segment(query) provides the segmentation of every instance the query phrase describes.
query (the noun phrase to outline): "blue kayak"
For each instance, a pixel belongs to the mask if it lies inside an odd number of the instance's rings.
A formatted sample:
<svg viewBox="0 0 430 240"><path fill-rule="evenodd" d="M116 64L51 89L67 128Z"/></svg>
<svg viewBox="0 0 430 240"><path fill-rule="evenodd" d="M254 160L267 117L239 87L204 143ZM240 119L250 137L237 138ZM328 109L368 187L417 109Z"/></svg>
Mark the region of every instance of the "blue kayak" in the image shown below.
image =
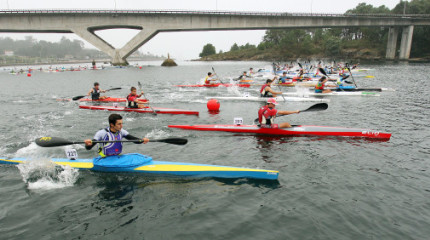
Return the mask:
<svg viewBox="0 0 430 240"><path fill-rule="evenodd" d="M196 177L234 178L243 178L264 179L277 180L279 172L272 170L255 169L225 166L203 164L159 161L153 161L151 157L135 153L112 156L102 158L100 157L92 159L78 159L74 160L58 158L52 158L51 161L56 164L79 169L84 169L101 172L128 172L135 173L154 174ZM33 161L25 158L12 158L10 159L0 158L0 164L18 164Z"/></svg>

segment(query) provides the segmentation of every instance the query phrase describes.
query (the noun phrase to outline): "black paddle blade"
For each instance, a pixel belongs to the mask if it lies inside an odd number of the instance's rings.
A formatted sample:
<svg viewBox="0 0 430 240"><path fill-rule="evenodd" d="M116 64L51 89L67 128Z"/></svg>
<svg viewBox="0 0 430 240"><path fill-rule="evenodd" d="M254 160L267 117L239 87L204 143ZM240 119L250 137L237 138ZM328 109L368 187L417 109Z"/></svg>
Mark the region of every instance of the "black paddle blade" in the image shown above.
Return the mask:
<svg viewBox="0 0 430 240"><path fill-rule="evenodd" d="M106 91L116 90L119 90L123 88L120 87L116 87L118 88L111 88Z"/></svg>
<svg viewBox="0 0 430 240"><path fill-rule="evenodd" d="M327 75L324 69L323 68L319 68L319 70L323 75L327 76Z"/></svg>
<svg viewBox="0 0 430 240"><path fill-rule="evenodd" d="M85 97L86 96L76 96L71 99L74 101L75 101Z"/></svg>
<svg viewBox="0 0 430 240"><path fill-rule="evenodd" d="M166 139L150 140L152 142L162 142L172 144L179 145L183 145L187 144L188 140L183 138L166 138Z"/></svg>
<svg viewBox="0 0 430 240"><path fill-rule="evenodd" d="M308 109L302 110L299 112L314 111L319 111L326 110L328 108L328 104L326 103L320 103L316 104L308 108Z"/></svg>
<svg viewBox="0 0 430 240"><path fill-rule="evenodd" d="M57 137L43 137L36 139L35 142L38 146L45 147L53 147L69 145L74 144L74 142L69 141L65 139Z"/></svg>
<svg viewBox="0 0 430 240"><path fill-rule="evenodd" d="M301 64L302 63L298 63L298 65L301 67L299 68L303 68Z"/></svg>

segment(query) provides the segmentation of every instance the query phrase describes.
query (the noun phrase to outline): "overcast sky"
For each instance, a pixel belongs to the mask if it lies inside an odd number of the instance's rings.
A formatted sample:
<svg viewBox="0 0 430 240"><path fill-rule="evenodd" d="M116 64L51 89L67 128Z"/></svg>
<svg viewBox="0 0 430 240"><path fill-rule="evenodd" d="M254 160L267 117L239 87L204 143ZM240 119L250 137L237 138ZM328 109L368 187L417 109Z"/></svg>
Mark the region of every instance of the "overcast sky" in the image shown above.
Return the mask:
<svg viewBox="0 0 430 240"><path fill-rule="evenodd" d="M57 0L0 0L0 9L7 9L131 9L135 10L139 9L148 10L152 9L163 10L197 10L240 11L316 13L343 13L363 2L377 7L384 5L391 9L398 4L400 0L268 0L264 1L260 0L156 0L75 0L71 1ZM196 59L205 44L210 43L214 45L217 51L228 51L233 44L243 45L247 43L256 45L261 42L265 31L255 30L251 31L222 31L200 32L182 32L160 33L140 48L140 51L165 56L170 53L171 57L184 60L189 59ZM112 30L97 31L97 34L117 48L121 47L136 34L137 30L116 29ZM95 48L90 44L73 34L59 34L53 33L47 34L13 33L0 33L0 37L8 36L18 40L30 35L39 40L58 41L64 36L70 39L78 39L84 41L87 48Z"/></svg>

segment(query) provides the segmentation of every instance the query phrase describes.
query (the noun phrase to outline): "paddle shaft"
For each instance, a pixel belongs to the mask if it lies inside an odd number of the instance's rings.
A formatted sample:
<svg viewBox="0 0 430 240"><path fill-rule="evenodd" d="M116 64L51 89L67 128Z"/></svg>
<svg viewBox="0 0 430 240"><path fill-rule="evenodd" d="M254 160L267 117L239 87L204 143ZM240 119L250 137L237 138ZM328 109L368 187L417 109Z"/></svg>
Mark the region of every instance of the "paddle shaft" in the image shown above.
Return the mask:
<svg viewBox="0 0 430 240"><path fill-rule="evenodd" d="M224 84L221 80L219 76L215 71L214 67L212 67L212 69L214 73L218 78L219 81L223 84Z"/></svg>
<svg viewBox="0 0 430 240"><path fill-rule="evenodd" d="M71 99L75 101L83 98L87 96L85 95L83 96L76 96ZM104 91L118 90L122 88L120 87L116 87L118 88L112 88Z"/></svg>
<svg viewBox="0 0 430 240"><path fill-rule="evenodd" d="M157 115L157 113L148 103L148 107L152 110L154 115ZM138 86L140 91L142 92L142 86L139 80L138 82ZM143 91L143 94L144 98L148 100L148 99Z"/></svg>
<svg viewBox="0 0 430 240"><path fill-rule="evenodd" d="M35 140L35 141L38 146L45 147L54 147L70 145L77 144L85 144L85 142L83 141L69 141L69 140L57 137L43 137ZM171 144L182 145L186 144L188 140L183 138L168 138L164 139L160 139L150 140L150 142L162 142ZM96 141L92 141L93 144L102 143L126 142L143 143L143 139L136 139L132 140L118 140Z"/></svg>

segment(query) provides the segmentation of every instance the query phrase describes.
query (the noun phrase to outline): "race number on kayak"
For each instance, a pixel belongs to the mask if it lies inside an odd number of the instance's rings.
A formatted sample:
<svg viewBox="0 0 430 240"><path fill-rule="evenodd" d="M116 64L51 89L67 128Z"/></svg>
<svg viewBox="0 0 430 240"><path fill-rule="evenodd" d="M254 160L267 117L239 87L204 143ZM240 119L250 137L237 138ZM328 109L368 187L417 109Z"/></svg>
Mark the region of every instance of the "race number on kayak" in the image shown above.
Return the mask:
<svg viewBox="0 0 430 240"><path fill-rule="evenodd" d="M237 125L242 125L243 123L243 118L239 117L235 117L234 120L234 124Z"/></svg>
<svg viewBox="0 0 430 240"><path fill-rule="evenodd" d="M77 151L74 149L66 149L65 152L68 159L73 160L77 159L78 157Z"/></svg>

